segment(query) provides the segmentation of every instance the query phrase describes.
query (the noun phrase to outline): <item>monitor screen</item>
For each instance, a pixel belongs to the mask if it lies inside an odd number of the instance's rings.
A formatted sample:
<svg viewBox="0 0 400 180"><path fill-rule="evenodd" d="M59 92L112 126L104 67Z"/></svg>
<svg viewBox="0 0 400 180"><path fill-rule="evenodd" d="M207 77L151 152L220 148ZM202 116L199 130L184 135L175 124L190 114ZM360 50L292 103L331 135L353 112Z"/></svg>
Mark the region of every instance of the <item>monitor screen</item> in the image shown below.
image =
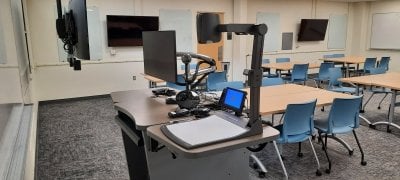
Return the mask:
<svg viewBox="0 0 400 180"><path fill-rule="evenodd" d="M147 31L143 33L143 46L144 68L144 74L152 76L164 80L168 82L176 83L177 69L176 44L176 40L175 31Z"/></svg>
<svg viewBox="0 0 400 180"><path fill-rule="evenodd" d="M298 35L298 41L320 41L324 40L326 32L328 21L328 19L302 19L301 21L299 34Z"/></svg>
<svg viewBox="0 0 400 180"><path fill-rule="evenodd" d="M229 87L225 88L223 93L221 97L222 102L222 106L235 112L235 114L240 115L242 112L244 105L245 100L247 93L244 91L243 91Z"/></svg>
<svg viewBox="0 0 400 180"><path fill-rule="evenodd" d="M158 31L159 27L159 18L155 16L127 16L107 15L107 29L108 45L109 47L122 46L143 46L142 36L142 32L147 31Z"/></svg>

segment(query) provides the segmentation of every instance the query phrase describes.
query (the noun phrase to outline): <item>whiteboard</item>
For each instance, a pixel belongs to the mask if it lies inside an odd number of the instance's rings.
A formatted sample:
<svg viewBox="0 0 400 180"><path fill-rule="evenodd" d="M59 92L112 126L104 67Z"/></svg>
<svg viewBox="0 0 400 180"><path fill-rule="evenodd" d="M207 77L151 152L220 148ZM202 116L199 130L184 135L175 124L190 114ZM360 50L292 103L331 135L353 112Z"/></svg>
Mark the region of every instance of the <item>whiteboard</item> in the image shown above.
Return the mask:
<svg viewBox="0 0 400 180"><path fill-rule="evenodd" d="M279 13L275 13L257 12L256 19L256 24L261 24L263 23L267 25L268 29L268 30L265 36L264 43L264 48L263 52L279 51L277 50L279 50L281 46L280 17Z"/></svg>
<svg viewBox="0 0 400 180"><path fill-rule="evenodd" d="M400 13L375 13L377 14L373 14L372 21L371 37L370 46L371 49L395 49L400 50Z"/></svg>
<svg viewBox="0 0 400 180"><path fill-rule="evenodd" d="M344 49L346 48L347 30L347 17L346 13L341 15L331 15L329 19L329 23L328 42L328 49Z"/></svg>
<svg viewBox="0 0 400 180"><path fill-rule="evenodd" d="M4 38L4 34L3 27L4 27L1 20L2 17L0 16L0 64L5 64L7 63L6 58L6 50L4 40L5 42ZM0 14L1 15L1 12Z"/></svg>
<svg viewBox="0 0 400 180"><path fill-rule="evenodd" d="M160 30L175 30L176 34L176 48L178 52L193 52L192 37L192 14L190 10L176 10L164 9L160 9L159 12Z"/></svg>

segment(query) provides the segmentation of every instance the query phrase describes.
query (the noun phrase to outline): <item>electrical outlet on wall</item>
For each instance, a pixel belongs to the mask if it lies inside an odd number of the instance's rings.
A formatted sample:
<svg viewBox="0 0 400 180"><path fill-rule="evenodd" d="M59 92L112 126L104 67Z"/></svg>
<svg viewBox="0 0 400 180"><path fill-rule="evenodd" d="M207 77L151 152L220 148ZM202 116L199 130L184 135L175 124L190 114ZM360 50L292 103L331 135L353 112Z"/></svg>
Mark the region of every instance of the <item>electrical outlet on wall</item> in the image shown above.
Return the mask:
<svg viewBox="0 0 400 180"><path fill-rule="evenodd" d="M135 75L131 77L133 78L131 79L136 80L136 76Z"/></svg>
<svg viewBox="0 0 400 180"><path fill-rule="evenodd" d="M110 54L113 56L117 55L116 54L116 50L113 48L110 49Z"/></svg>

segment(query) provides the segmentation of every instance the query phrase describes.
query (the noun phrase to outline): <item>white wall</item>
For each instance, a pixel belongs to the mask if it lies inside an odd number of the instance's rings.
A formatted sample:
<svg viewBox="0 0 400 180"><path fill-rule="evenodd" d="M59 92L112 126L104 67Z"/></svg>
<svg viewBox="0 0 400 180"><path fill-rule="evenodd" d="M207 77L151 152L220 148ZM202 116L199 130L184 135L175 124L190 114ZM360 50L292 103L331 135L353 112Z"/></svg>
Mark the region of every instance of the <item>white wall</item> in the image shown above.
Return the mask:
<svg viewBox="0 0 400 180"><path fill-rule="evenodd" d="M370 20L372 13L377 12L400 11L400 1L388 1L353 3L313 0L221 0L217 1L211 0L196 1L174 0L169 1L159 0L121 0L117 1L97 0L88 0L88 6L95 6L99 8L100 18L103 24L103 60L95 63L83 63L81 72L74 71L65 64L59 62L57 51L54 10L55 6L55 0L28 0L28 14L32 52L31 56L34 62L35 68L34 81L37 100L57 99L92 95L105 94L113 91L143 88L147 88L147 81L142 78L140 74L143 70L142 47L115 48L117 53L114 57L110 53L111 48L107 47L105 31L105 15L110 14L145 15L158 15L159 9L188 9L192 11L193 17L193 50L197 48L195 25L195 13L200 12L225 12L225 23L256 23L256 12L276 12L281 14L281 32L294 32L294 49L274 52L263 54L272 60L278 57L289 57L294 61L301 61L305 62L316 61L325 54L340 53L351 55L379 56L386 55L392 56L391 70L399 69L399 64L396 60L400 55L395 51L371 51L366 44L369 38ZM348 14L348 28L346 49L331 50L327 48L327 40L318 42L296 42L300 20L304 18L328 18L332 14ZM252 37L247 35L244 39L234 35L233 41L225 41L224 54L224 60L231 61L233 69L233 80L244 80L243 69L250 64L250 57L252 45ZM137 76L137 80L133 81L131 76Z"/></svg>
<svg viewBox="0 0 400 180"><path fill-rule="evenodd" d="M358 24L355 24L353 31L354 39L352 47L352 53L360 54L371 57L377 57L379 58L383 56L390 56L391 58L390 66L389 71L395 71L400 72L400 54L398 50L376 50L370 49L371 26L372 22L372 15L376 13L400 12L400 1L392 0L382 0L384 1L370 2L358 3L354 4L355 15L358 20Z"/></svg>
<svg viewBox="0 0 400 180"><path fill-rule="evenodd" d="M33 79L35 88L34 93L37 100L41 100L58 99L103 94L123 90L145 88L147 87L147 81L142 78L143 66L142 47L114 48L118 54L112 56L110 53L111 48L107 47L105 24L105 19L107 14L121 15L154 15L158 16L159 9L190 9L193 14L193 49L196 49L197 43L195 29L195 14L200 11L225 12L225 22L231 22L233 15L233 5L231 0L225 0L217 1L207 0L196 3L191 1L177 0L173 1L151 0L118 0L117 2L105 0L88 0L86 5L98 7L100 14L100 19L103 24L103 43L104 49L103 60L95 63L82 63L82 72L73 71L66 63L60 63L58 60L54 9L56 5L56 1L52 0L28 0L28 15L30 27L30 35L32 47L32 57L35 66ZM232 47L231 43L226 41L224 51L224 59L231 59L232 55ZM131 76L136 76L137 80L133 81ZM66 0L62 4L67 5Z"/></svg>
<svg viewBox="0 0 400 180"><path fill-rule="evenodd" d="M12 18L11 11L11 6L10 1L0 1L0 11L1 25L3 29L6 54L6 58L7 64L0 64L0 104L5 103L19 103L23 101L21 93L21 89L19 72L17 58L17 53L15 45L14 31Z"/></svg>

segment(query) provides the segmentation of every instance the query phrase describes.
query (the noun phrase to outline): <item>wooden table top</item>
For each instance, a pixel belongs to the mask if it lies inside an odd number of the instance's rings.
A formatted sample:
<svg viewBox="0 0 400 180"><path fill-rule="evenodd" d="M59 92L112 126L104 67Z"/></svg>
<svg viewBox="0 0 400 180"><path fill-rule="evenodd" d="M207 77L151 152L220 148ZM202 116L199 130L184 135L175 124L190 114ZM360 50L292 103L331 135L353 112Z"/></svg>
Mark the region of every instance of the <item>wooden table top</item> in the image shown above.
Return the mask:
<svg viewBox="0 0 400 180"><path fill-rule="evenodd" d="M366 58L363 56L345 56L347 57L333 58L322 58L319 60L327 61L343 63L350 64L359 64L364 63Z"/></svg>
<svg viewBox="0 0 400 180"><path fill-rule="evenodd" d="M303 62L284 62L282 63L273 63L263 64L262 66L263 68L267 68L280 70L289 71L287 70L292 70L295 64L307 64ZM309 69L313 69L318 68L320 67L320 63L312 62L314 63L309 63Z"/></svg>
<svg viewBox="0 0 400 180"><path fill-rule="evenodd" d="M261 88L260 96L260 115L268 115L272 114L285 112L287 104L300 103L310 101L317 99L317 106L323 106L331 104L335 98L349 98L353 96L347 94L329 91L322 89L294 84L285 84L283 85L264 87ZM250 89L245 90L250 94Z"/></svg>
<svg viewBox="0 0 400 180"><path fill-rule="evenodd" d="M400 73L398 72L388 72L390 73L372 75L360 76L356 77L344 78L338 79L343 82L356 84L369 85L384 87L397 90L400 90Z"/></svg>

